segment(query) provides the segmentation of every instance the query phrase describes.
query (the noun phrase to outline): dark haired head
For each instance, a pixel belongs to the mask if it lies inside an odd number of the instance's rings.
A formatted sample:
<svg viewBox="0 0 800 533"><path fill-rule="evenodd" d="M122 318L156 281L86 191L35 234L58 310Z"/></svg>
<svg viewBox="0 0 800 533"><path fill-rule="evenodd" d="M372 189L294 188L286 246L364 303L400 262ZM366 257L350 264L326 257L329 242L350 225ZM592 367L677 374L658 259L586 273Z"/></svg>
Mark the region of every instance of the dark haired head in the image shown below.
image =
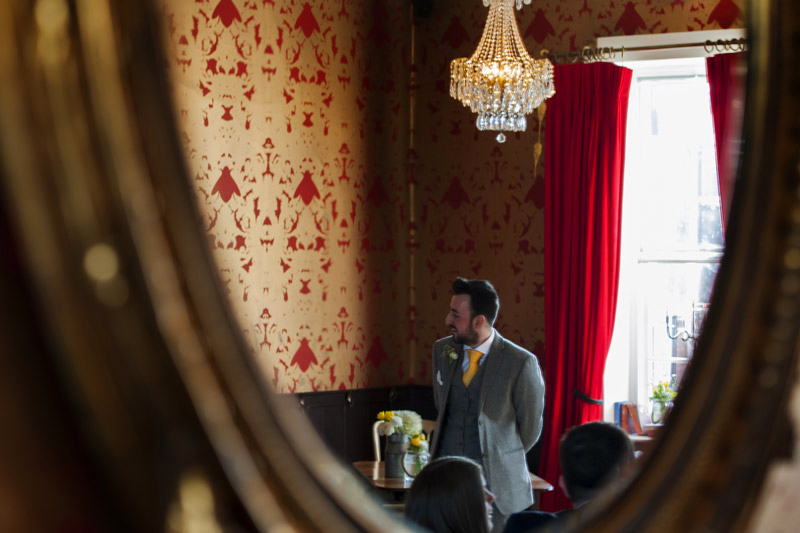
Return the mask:
<svg viewBox="0 0 800 533"><path fill-rule="evenodd" d="M417 524L435 533L488 533L489 529L482 471L480 465L472 460L461 457L442 457L426 465L413 481L406 500L405 515Z"/></svg>
<svg viewBox="0 0 800 533"><path fill-rule="evenodd" d="M617 478L622 470L633 458L633 448L629 436L618 426L603 422L592 422L571 428L562 438L559 452L565 487L574 504L586 502L594 498L601 489Z"/></svg>
<svg viewBox="0 0 800 533"><path fill-rule="evenodd" d="M474 319L477 315L484 315L489 325L493 325L495 321L500 307L498 294L490 282L483 280L469 280L459 277L453 282L452 289L454 295L466 294L470 296L470 300L471 314L470 319Z"/></svg>

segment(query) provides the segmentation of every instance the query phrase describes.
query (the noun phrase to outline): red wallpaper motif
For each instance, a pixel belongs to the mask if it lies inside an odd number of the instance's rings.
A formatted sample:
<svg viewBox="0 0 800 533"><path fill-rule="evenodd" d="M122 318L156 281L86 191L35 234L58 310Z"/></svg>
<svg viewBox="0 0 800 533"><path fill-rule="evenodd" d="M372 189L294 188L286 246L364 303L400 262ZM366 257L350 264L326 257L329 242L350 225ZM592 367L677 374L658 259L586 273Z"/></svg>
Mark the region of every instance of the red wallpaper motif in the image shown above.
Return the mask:
<svg viewBox="0 0 800 533"><path fill-rule="evenodd" d="M492 279L503 300L497 329L542 356L544 347L543 161L534 164L539 118L529 116L527 133L513 134L502 146L474 128L474 115L448 96L449 61L475 50L487 12L480 1L435 0L430 17L416 20L414 167L409 168L411 23L408 0L383 0L379 2L272 0L162 0L173 51L170 65L186 150L206 230L233 306L263 370L279 392L341 389L429 381L429 344L446 333L443 324L452 279L458 275ZM575 49L601 35L687 31L743 25L743 14L735 0L614 1L538 0L518 13L519 26L530 52ZM412 226L417 231L413 256L408 234ZM409 185L414 182L412 225ZM416 302L409 299L412 278Z"/></svg>

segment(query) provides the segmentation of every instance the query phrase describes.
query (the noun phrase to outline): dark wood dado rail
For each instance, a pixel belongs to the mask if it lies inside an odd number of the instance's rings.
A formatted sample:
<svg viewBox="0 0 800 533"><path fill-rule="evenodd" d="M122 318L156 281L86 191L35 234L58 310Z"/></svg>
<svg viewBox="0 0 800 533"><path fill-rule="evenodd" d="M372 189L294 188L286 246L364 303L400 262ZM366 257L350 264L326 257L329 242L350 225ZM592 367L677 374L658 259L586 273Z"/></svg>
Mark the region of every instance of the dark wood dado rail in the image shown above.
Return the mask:
<svg viewBox="0 0 800 533"><path fill-rule="evenodd" d="M330 449L347 463L373 459L371 430L378 412L385 410L412 410L418 413L425 419L436 420L436 413L431 385L400 385L390 387L301 393L284 396L297 398L311 422ZM541 441L526 455L530 471L536 473L538 469L541 447Z"/></svg>

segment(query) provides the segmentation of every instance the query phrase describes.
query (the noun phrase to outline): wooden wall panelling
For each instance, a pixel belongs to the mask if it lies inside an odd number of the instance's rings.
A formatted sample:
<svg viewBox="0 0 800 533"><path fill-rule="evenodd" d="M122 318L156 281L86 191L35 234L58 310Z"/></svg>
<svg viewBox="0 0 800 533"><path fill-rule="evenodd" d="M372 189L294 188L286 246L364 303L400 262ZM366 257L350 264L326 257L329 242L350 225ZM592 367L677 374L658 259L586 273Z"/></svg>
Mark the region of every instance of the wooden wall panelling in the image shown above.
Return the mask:
<svg viewBox="0 0 800 533"><path fill-rule="evenodd" d="M404 386L342 391L326 391L286 395L287 398L297 398L313 425L332 452L346 462L373 459L373 450L371 428L378 412L384 410L413 410L426 419L436 419L431 386L408 385Z"/></svg>

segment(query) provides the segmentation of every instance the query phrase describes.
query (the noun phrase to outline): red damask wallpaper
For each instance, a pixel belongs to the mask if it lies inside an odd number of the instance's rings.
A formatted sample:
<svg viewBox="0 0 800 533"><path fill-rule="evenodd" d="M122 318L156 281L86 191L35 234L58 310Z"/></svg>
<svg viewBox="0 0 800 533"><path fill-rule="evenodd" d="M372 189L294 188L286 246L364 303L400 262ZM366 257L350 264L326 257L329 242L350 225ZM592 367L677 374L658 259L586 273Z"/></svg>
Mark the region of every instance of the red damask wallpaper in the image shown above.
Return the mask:
<svg viewBox="0 0 800 533"><path fill-rule="evenodd" d="M279 392L344 389L429 381L429 346L446 332L443 324L452 279L458 275L492 279L503 300L497 329L542 356L544 347L543 206L542 161L535 156L540 124L536 116L529 118L527 133L511 135L502 146L474 128L474 115L448 96L449 60L472 53L480 37L487 10L480 1L433 0L430 16L412 19L410 0L352 1L246 0L162 0L172 52L169 63L187 157L205 226L230 300L263 371ZM685 31L742 26L744 14L734 0L638 1L539 0L517 12L520 28L529 51L575 49L599 35Z"/></svg>
<svg viewBox="0 0 800 533"><path fill-rule="evenodd" d="M407 171L409 122L409 88L410 12L404 0L373 2L197 0L163 2L174 52L171 69L186 151L206 229L232 303L262 367L279 392L356 388L407 381L411 368L407 343L408 276Z"/></svg>

